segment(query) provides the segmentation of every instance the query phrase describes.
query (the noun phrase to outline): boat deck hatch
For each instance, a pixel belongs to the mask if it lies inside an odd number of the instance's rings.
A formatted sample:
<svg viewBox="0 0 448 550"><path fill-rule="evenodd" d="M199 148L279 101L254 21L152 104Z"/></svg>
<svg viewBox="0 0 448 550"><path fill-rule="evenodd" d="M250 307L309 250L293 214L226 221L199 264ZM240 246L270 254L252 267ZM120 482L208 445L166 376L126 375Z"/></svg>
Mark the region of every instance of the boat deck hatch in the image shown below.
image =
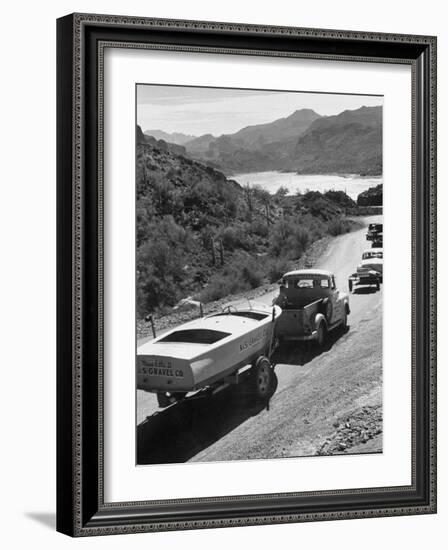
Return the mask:
<svg viewBox="0 0 448 550"><path fill-rule="evenodd" d="M206 344L213 344L221 340L230 335L230 333L226 332L207 329L191 329L189 330L182 330L176 331L160 339L155 343L164 343L168 342L179 343Z"/></svg>
<svg viewBox="0 0 448 550"><path fill-rule="evenodd" d="M214 317L223 316L227 316L229 315L241 317L248 318L258 321L265 319L270 315L266 314L252 311L231 311L229 312L222 312L212 316Z"/></svg>

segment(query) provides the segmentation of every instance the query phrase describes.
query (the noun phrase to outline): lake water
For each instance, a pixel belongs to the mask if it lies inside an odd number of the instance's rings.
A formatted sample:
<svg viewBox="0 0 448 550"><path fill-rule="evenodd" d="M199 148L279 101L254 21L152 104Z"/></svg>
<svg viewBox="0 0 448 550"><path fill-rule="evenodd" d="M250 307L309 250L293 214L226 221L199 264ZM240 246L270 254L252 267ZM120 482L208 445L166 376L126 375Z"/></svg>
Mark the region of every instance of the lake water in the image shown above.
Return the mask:
<svg viewBox="0 0 448 550"><path fill-rule="evenodd" d="M240 185L258 185L273 194L281 187L286 187L291 195L299 192L304 193L309 190L324 192L330 190L343 191L355 201L358 195L369 188L382 183L382 177L362 177L355 175L342 176L334 175L300 175L293 173L287 173L276 171L266 171L241 174L230 176L230 179L236 180Z"/></svg>

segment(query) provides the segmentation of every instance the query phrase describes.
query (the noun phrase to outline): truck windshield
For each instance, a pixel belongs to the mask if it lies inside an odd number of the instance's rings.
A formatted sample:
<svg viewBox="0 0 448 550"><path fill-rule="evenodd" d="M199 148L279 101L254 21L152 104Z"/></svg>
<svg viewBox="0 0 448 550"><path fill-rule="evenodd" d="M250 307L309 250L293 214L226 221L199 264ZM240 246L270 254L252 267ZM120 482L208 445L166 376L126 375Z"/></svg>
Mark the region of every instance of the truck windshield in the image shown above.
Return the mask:
<svg viewBox="0 0 448 550"><path fill-rule="evenodd" d="M307 289L324 288L329 288L329 280L325 278L321 279L315 278L317 279L309 278L300 278L298 279L290 279L286 281L287 288Z"/></svg>

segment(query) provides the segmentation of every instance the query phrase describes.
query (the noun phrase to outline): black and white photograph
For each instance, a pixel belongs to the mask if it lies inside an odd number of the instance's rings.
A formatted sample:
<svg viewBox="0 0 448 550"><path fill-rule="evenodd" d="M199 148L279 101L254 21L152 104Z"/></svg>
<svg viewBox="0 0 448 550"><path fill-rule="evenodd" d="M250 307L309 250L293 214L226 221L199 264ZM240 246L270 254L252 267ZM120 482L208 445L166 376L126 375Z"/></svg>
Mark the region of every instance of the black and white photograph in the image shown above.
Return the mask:
<svg viewBox="0 0 448 550"><path fill-rule="evenodd" d="M297 90L286 91L154 85L143 83L136 85L136 417L137 442L136 461L139 465L381 453L383 449L382 373L383 219L383 97Z"/></svg>

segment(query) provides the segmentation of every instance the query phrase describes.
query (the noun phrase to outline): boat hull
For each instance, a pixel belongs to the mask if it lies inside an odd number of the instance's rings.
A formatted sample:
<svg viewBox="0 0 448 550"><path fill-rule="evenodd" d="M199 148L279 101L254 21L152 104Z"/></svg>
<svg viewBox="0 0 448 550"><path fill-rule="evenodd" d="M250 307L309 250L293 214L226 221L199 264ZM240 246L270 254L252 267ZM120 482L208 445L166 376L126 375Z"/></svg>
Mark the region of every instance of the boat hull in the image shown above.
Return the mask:
<svg viewBox="0 0 448 550"><path fill-rule="evenodd" d="M259 355L268 354L275 323L270 319L242 335L228 337L219 347L198 353L190 359L176 357L175 353L162 353L138 354L137 359L137 389L153 392L187 392L194 391L208 386L254 361ZM157 350L156 343L151 349Z"/></svg>

